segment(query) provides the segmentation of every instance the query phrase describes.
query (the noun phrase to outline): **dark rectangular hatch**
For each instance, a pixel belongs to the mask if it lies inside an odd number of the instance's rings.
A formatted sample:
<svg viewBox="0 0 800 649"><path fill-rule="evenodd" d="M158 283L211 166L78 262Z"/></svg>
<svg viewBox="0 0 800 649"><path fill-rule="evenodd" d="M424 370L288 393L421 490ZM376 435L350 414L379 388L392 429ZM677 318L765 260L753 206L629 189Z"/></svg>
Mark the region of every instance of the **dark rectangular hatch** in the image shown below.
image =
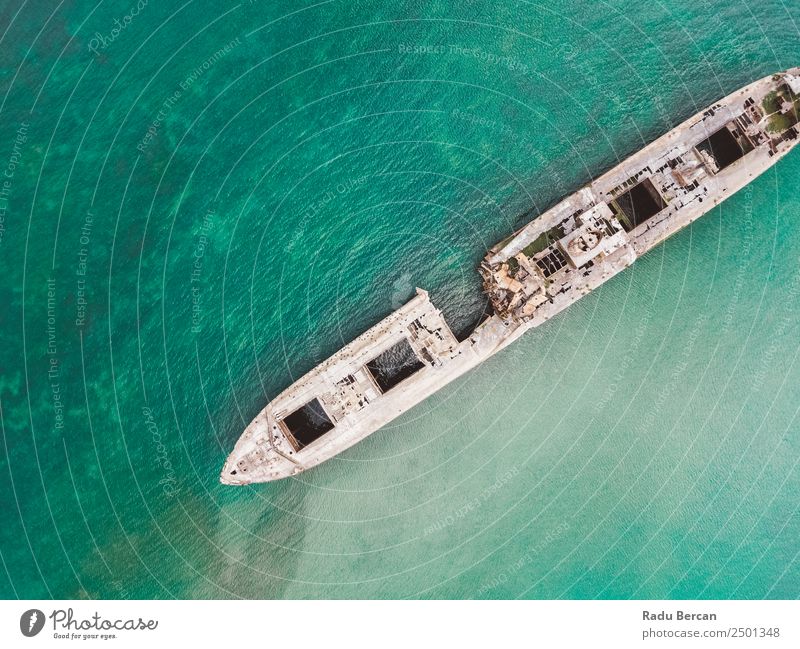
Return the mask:
<svg viewBox="0 0 800 649"><path fill-rule="evenodd" d="M366 365L382 392L386 392L424 367L424 363L418 358L407 340L404 338L399 342L387 349Z"/></svg>
<svg viewBox="0 0 800 649"><path fill-rule="evenodd" d="M297 442L300 448L306 446L334 428L333 424L318 399L314 399L284 418L283 423Z"/></svg>

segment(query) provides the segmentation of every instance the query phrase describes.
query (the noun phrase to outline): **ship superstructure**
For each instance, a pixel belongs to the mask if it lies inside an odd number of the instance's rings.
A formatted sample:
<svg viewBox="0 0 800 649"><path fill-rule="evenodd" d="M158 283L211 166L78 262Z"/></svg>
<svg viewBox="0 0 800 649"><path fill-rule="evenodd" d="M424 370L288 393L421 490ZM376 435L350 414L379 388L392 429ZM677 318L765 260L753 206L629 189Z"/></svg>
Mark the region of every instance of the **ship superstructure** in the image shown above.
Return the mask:
<svg viewBox="0 0 800 649"><path fill-rule="evenodd" d="M756 81L713 104L559 203L490 250L479 267L493 311L465 340L457 339L425 291L417 289L418 295L290 386L265 407L242 434L221 473L222 483L239 485L274 480L298 474L347 449L521 336L524 332L544 322L634 262L640 256L711 209L768 169L797 144L800 133L800 67Z"/></svg>

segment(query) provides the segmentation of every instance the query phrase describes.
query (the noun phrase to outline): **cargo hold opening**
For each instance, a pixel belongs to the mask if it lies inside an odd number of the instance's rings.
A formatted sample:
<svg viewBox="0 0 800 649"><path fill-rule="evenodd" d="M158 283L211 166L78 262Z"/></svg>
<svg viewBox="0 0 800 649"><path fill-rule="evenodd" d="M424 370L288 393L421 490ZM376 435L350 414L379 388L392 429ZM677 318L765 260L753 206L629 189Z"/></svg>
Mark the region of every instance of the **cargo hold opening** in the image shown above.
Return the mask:
<svg viewBox="0 0 800 649"><path fill-rule="evenodd" d="M384 394L395 387L404 380L414 374L425 366L412 349L407 339L404 338L365 365Z"/></svg>
<svg viewBox="0 0 800 649"><path fill-rule="evenodd" d="M621 220L627 231L634 229L663 210L667 205L662 197L649 178L645 178L641 182L617 197L615 201L626 218Z"/></svg>
<svg viewBox="0 0 800 649"><path fill-rule="evenodd" d="M334 428L333 424L318 399L314 399L284 418L281 422L297 443L298 450L315 441Z"/></svg>
<svg viewBox="0 0 800 649"><path fill-rule="evenodd" d="M745 152L737 139L731 131L726 125L698 144L696 148L701 151L705 151L713 157L717 164L718 170L722 170L729 166L744 156Z"/></svg>

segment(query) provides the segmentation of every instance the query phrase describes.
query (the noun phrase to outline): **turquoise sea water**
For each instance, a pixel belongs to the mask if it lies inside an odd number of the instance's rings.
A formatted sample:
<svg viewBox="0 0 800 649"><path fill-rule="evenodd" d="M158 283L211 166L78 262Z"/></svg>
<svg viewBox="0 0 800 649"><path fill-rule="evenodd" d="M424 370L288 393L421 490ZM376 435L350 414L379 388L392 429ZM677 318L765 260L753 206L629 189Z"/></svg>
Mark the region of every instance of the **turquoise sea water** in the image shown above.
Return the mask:
<svg viewBox="0 0 800 649"><path fill-rule="evenodd" d="M0 463L0 597L221 598L796 598L800 593L798 346L800 339L800 153L793 153L766 175L566 312L341 456L296 479L239 489L218 484L220 466L246 424L278 391L424 287L457 331L469 328L484 307L476 266L488 247L574 189L719 97L771 72L800 64L800 6L780 1L578 2L142 2L4 4L0 10L0 278L2 459Z"/></svg>

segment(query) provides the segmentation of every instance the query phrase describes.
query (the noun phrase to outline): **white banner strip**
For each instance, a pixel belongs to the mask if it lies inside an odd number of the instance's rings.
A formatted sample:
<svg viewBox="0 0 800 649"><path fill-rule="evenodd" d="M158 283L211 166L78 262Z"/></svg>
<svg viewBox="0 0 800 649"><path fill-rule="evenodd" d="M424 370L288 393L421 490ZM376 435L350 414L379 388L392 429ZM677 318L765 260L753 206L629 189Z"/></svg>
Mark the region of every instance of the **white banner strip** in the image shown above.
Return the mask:
<svg viewBox="0 0 800 649"><path fill-rule="evenodd" d="M246 646L327 649L332 646L372 649L423 647L619 647L676 646L699 647L800 647L800 603L793 601L668 601L529 601L399 602L365 601L123 601L0 601L0 647L93 646L95 642L114 647L175 647L179 646L216 647Z"/></svg>

